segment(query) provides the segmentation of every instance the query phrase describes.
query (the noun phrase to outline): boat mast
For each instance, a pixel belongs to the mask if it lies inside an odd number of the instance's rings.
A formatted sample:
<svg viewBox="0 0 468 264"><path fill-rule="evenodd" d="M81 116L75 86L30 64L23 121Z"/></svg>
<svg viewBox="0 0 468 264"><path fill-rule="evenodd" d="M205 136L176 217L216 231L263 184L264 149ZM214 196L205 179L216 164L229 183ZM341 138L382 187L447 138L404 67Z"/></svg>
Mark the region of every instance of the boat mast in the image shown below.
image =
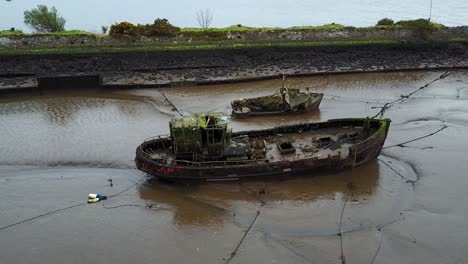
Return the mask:
<svg viewBox="0 0 468 264"><path fill-rule="evenodd" d="M432 12L433 2L434 1L430 0L430 12L428 21L430 21L432 17Z"/></svg>
<svg viewBox="0 0 468 264"><path fill-rule="evenodd" d="M283 102L285 102L285 96L286 92L285 87L285 80L286 76L284 74L282 77L282 87L280 88L280 92L282 99Z"/></svg>

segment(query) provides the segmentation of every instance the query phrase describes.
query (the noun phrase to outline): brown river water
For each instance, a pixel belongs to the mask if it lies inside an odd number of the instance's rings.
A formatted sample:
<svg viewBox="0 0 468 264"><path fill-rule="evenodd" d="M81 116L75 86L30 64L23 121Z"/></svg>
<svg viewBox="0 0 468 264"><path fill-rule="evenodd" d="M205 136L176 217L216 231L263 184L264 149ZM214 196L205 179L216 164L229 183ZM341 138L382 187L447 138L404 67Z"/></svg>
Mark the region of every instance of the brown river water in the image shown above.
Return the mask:
<svg viewBox="0 0 468 264"><path fill-rule="evenodd" d="M287 263L468 263L468 139L468 71L454 71L401 103L395 104L384 113L393 120L385 146L390 146L429 134L447 126L437 134L399 147L385 148L378 158L350 171L284 179L205 184L196 186L173 185L151 180L133 167L135 148L146 138L160 134L167 134L173 107L161 97L161 91L183 113L203 111L228 111L229 102L236 98L269 94L282 84L279 80L223 85L79 94L63 94L0 100L0 263ZM276 125L334 118L371 116L379 111L378 107L435 80L444 72L438 71L399 73L339 75L335 76L287 79L287 87L305 88L326 93L319 110L313 114L233 120L231 126L234 131L271 127ZM97 204L86 204L87 194L101 192L112 197Z"/></svg>

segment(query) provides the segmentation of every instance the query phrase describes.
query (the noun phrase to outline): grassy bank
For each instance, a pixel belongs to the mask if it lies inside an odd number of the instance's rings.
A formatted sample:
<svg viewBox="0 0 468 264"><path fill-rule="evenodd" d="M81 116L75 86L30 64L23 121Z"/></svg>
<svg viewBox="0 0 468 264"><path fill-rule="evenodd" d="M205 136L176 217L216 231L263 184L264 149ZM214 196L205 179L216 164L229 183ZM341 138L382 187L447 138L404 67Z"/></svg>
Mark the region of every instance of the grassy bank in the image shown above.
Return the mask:
<svg viewBox="0 0 468 264"><path fill-rule="evenodd" d="M147 25L134 25L127 22L123 22L112 26L120 29L111 31L112 35L98 34L77 30L49 33L26 34L20 31L0 31L0 37L7 37L5 44L0 49L0 55L39 54L77 54L81 53L159 51L227 49L282 47L331 46L395 45L410 45L423 42L434 44L456 42L468 42L468 37L467 33L432 38L434 32L444 29L444 25L434 23L427 20L421 19L415 20L401 21L387 25L381 25L357 28L333 23L319 26L299 26L286 28L270 27L249 27L241 24L223 28L178 28L163 20L165 26ZM171 29L161 35L166 28ZM465 27L461 32L468 32ZM127 30L120 31L123 27ZM306 34L312 32L318 34Z"/></svg>
<svg viewBox="0 0 468 264"><path fill-rule="evenodd" d="M276 31L299 30L334 30L351 29L355 29L355 27L346 26L332 23L333 24L329 24L318 26L298 26L286 28L274 27L252 27L241 25L235 25L223 28L196 28L190 27L184 28L180 28L180 32L189 34L202 32L206 33L213 32L224 33L233 32L246 32L250 31L255 32L264 32L266 31L271 32ZM23 35L29 36L40 35L56 35L60 36L67 35L91 35L106 36L102 34L97 34L80 30L71 30L59 32L43 33L36 33L28 34L21 31L0 30L0 36ZM383 27L377 26L368 28L381 28L387 29L400 28L402 27L394 25L396 26L387 26Z"/></svg>
<svg viewBox="0 0 468 264"><path fill-rule="evenodd" d="M252 27L239 24L223 28L196 28L190 27L184 28L180 28L180 33L187 34L195 33L196 34L201 32L206 33L215 32L219 33L254 32L279 32L292 30L296 31L332 30L348 30L371 29L394 30L404 28L406 27L399 24L387 25L380 25L365 27L358 27L348 26L334 23L316 26L296 26L284 28L280 27ZM59 36L68 35L86 35L107 36L104 34L99 34L88 32L81 30L70 30L58 32L44 33L38 33L28 34L21 31L0 30L0 36L23 35L29 36L40 35L55 35ZM444 25L436 23L430 22L430 25L435 29L441 29L445 27Z"/></svg>
<svg viewBox="0 0 468 264"><path fill-rule="evenodd" d="M52 48L32 48L10 49L0 48L0 55L23 55L46 54L79 54L102 53L135 52L164 51L181 51L200 50L223 49L237 49L260 48L283 47L308 47L331 46L355 46L378 45L396 45L409 46L423 44L420 42L400 41L390 40L368 40L366 41L339 41L317 42L289 42L267 43L247 43L225 44L194 44L190 45L184 44L153 45L149 46L127 47L74 47ZM451 43L468 43L468 38L456 38L447 41L429 42L433 45L445 45Z"/></svg>
<svg viewBox="0 0 468 264"><path fill-rule="evenodd" d="M36 33L32 34L28 34L18 30L13 31L9 30L0 30L0 37L3 36L42 36L46 35L55 36L63 36L78 35L76 36L85 35L106 36L106 35L97 34L85 31L79 30L72 30L57 32Z"/></svg>
<svg viewBox="0 0 468 264"><path fill-rule="evenodd" d="M232 32L230 33L243 32L268 32L294 30L334 30L351 29L355 29L355 27L351 27L345 26L338 24L326 24L328 25L316 26L301 26L285 28L275 27L252 27L240 25L234 25L229 27L221 28L205 28L207 29L189 27L180 29L180 33L187 34L195 33L196 34L201 32L206 33L214 32L219 33L225 33ZM108 36L104 34L98 34L85 31L81 30L71 30L58 32L38 33L34 33L30 34L20 31L0 30L0 36L15 36L20 35L24 36L47 35L55 35L59 36L70 35L85 35ZM384 27L385 29L400 28L399 26L391 26L389 27ZM381 27L368 27L371 28L383 28Z"/></svg>
<svg viewBox="0 0 468 264"><path fill-rule="evenodd" d="M181 28L181 32L191 33L192 32L211 32L209 31L218 32L225 32L223 33L232 32L242 32L251 31L255 32L276 31L299 30L337 30L353 28L355 27L350 27L339 24L331 23L333 24L329 24L318 26L298 26L286 28L276 27L252 27L241 25L233 25L229 27L223 28L205 28L207 29L199 28Z"/></svg>
<svg viewBox="0 0 468 264"><path fill-rule="evenodd" d="M386 40L384 41L345 41L323 42L294 42L272 43L256 43L216 44L194 44L190 45L184 44L157 45L133 47L75 47L53 48L32 48L10 49L4 49L0 48L0 55L10 55L33 54L69 54L92 53L100 53L104 52L108 53L121 52L157 51L172 51L195 50L225 49L228 48L236 49L249 48L283 47L294 47L317 46L353 46L377 44L383 45L388 44L397 44L401 42Z"/></svg>
<svg viewBox="0 0 468 264"><path fill-rule="evenodd" d="M25 35L22 31L12 30L14 31L10 30L0 30L0 37L3 36L12 36Z"/></svg>

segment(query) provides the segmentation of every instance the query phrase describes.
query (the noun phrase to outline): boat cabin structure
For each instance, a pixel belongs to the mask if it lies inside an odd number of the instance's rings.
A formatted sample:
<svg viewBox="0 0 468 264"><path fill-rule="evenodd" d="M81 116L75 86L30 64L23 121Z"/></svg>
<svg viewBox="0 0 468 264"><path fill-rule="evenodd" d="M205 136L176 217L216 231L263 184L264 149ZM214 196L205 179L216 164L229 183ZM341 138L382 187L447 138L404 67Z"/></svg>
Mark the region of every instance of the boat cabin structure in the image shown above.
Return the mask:
<svg viewBox="0 0 468 264"><path fill-rule="evenodd" d="M227 128L229 121L229 117L222 113L198 113L196 114L173 118L170 124L170 137L172 141L172 149L176 159L196 161L207 160L217 160L222 155L227 143L230 138L231 131Z"/></svg>

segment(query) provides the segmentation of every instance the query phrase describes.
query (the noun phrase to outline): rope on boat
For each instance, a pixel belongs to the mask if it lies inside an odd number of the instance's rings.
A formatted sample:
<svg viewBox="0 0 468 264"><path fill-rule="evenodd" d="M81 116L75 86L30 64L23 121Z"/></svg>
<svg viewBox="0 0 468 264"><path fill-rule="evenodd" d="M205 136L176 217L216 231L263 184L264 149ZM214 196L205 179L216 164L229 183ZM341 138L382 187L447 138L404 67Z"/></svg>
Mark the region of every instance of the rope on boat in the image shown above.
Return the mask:
<svg viewBox="0 0 468 264"><path fill-rule="evenodd" d="M183 116L183 115L178 109L166 96L161 90L160 92L165 99L171 106L173 109L174 110L181 116Z"/></svg>
<svg viewBox="0 0 468 264"><path fill-rule="evenodd" d="M405 147L404 145L408 143L412 142L429 137L434 135L449 127L446 124L439 129L438 130L426 135L410 140L397 144L381 148L384 149L395 147Z"/></svg>
<svg viewBox="0 0 468 264"><path fill-rule="evenodd" d="M380 237L377 249L369 263L372 264L374 264L377 257L381 249L381 247L383 239L383 229L379 230L377 227L377 229L380 233Z"/></svg>
<svg viewBox="0 0 468 264"><path fill-rule="evenodd" d="M22 224L36 219L49 215L62 211L77 207L88 204L86 203L88 202L82 202L84 203L80 203L76 204L66 207L52 211L46 213L30 218L14 223L0 228L0 231Z"/></svg>
<svg viewBox="0 0 468 264"><path fill-rule="evenodd" d="M102 202L103 208L108 209L114 209L124 207L142 207L147 209L160 210L167 210L169 209L161 206L161 205L153 203L151 204L142 205L140 204L124 204L115 206L107 207L104 202L103 204Z"/></svg>
<svg viewBox="0 0 468 264"><path fill-rule="evenodd" d="M343 240L342 235L343 237L342 228L342 222L345 208L348 200L351 195L352 194L347 194L341 212L340 216L339 231L338 235L340 239L340 250L341 254L340 259L342 264L345 264L346 262L345 256L344 255L343 244Z"/></svg>
<svg viewBox="0 0 468 264"><path fill-rule="evenodd" d="M329 97L333 100L338 99L345 101L354 102L361 102L369 104L372 103L383 103L383 102L376 100L361 100L349 97L345 97L333 94L327 93L323 93L324 95Z"/></svg>
<svg viewBox="0 0 468 264"><path fill-rule="evenodd" d="M63 211L88 204L88 202L81 202L83 203L79 203L69 206L65 207L38 215L18 222L5 226L0 228L0 231L2 231L21 224L32 221L36 219ZM108 196L109 198L114 197L128 191L129 190L141 183L147 176L145 175L138 181L134 183L134 184L127 188L122 191L116 193L112 195Z"/></svg>
<svg viewBox="0 0 468 264"><path fill-rule="evenodd" d="M341 252L340 259L342 264L346 264L346 259L344 254L343 245L343 235L342 226L344 213L347 203L349 199L353 195L352 190L354 188L352 182L348 182L347 186L350 191L350 193L346 195L345 200L343 204L340 216L339 228L339 232L337 235L339 236L340 242L340 254ZM357 154L357 145L355 148L353 161L352 168L352 175L354 179Z"/></svg>
<svg viewBox="0 0 468 264"><path fill-rule="evenodd" d="M378 157L377 159L394 172L402 178L408 182L415 182L415 180L410 180L405 177L399 172L389 164L385 161L382 159Z"/></svg>
<svg viewBox="0 0 468 264"><path fill-rule="evenodd" d="M426 88L432 84L448 76L452 70L458 63L458 62L453 65L447 70L445 72L435 79L418 88L410 93L406 95L401 95L400 98L394 100L389 102L385 103L383 107L372 107L372 109L375 108L381 108L381 110L375 115L371 117L373 118L380 116L381 119L385 113L385 111L397 103L401 103L405 101L405 100L409 98L416 93Z"/></svg>
<svg viewBox="0 0 468 264"><path fill-rule="evenodd" d="M126 192L135 187L145 180L147 177L146 175L144 176L132 185L125 189L121 191L116 193L109 196L107 197L110 198L111 198L119 195Z"/></svg>
<svg viewBox="0 0 468 264"><path fill-rule="evenodd" d="M241 239L234 250L235 251L232 251L229 257L225 262L226 264L230 262L233 259L241 245L249 232L256 221L258 217L260 214L260 210L263 205L262 203L259 209L258 209L256 214L253 220L246 231Z"/></svg>
<svg viewBox="0 0 468 264"><path fill-rule="evenodd" d="M265 192L264 188L262 191L258 191L257 194L257 198L260 202L260 205L258 209L254 218L250 224L248 228L245 232L241 239L238 243L236 247L231 253L228 259L226 259L225 264L228 264L233 259L247 235L248 234L255 223L257 219L261 212L262 207L267 203L260 198L260 194L265 193Z"/></svg>
<svg viewBox="0 0 468 264"><path fill-rule="evenodd" d="M372 264L374 264L377 257L381 249L381 247L383 239L383 234L384 230L383 230L385 227L398 221L398 219L394 219L393 221L384 225L376 226L376 228L380 233L380 237L377 248L369 263ZM414 183L416 181L414 180L410 180L405 177L388 163L379 157L377 159L394 172L402 178L408 182L410 182Z"/></svg>
<svg viewBox="0 0 468 264"><path fill-rule="evenodd" d="M340 215L339 230L338 234L336 235L339 237L340 241L340 256L341 264L346 264L346 259L344 254L343 243L343 235L342 226L344 214L345 209L349 199L351 198L353 194L352 192L353 186L352 182L348 182L347 186L350 191L350 193L346 194L345 200L342 207ZM354 177L355 173L354 167L355 169L356 154L355 157L353 161L352 169L353 179Z"/></svg>

